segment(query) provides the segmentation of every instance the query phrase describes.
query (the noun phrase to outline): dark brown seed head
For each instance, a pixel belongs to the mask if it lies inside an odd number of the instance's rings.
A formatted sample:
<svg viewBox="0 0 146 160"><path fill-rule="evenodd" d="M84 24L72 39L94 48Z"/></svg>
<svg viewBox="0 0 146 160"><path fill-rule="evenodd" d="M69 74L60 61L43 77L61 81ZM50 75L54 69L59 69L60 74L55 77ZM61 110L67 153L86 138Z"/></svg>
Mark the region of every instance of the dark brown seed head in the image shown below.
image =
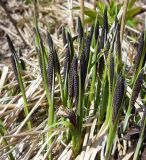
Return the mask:
<svg viewBox="0 0 146 160"><path fill-rule="evenodd" d="M67 34L67 40L68 46L70 50L71 56L71 60L73 58L74 52L73 40L71 35L68 31Z"/></svg>
<svg viewBox="0 0 146 160"><path fill-rule="evenodd" d="M117 16L115 18L115 24L114 28L117 29L117 26L119 22Z"/></svg>
<svg viewBox="0 0 146 160"><path fill-rule="evenodd" d="M112 93L113 82L114 78L114 58L111 54L110 56L110 60L109 64L110 62L109 69L110 73L109 71L110 74L110 92Z"/></svg>
<svg viewBox="0 0 146 160"><path fill-rule="evenodd" d="M74 90L74 86L73 88L74 84L73 86L74 82L73 69L73 61L72 63L69 71L68 84L68 94L70 99L73 100Z"/></svg>
<svg viewBox="0 0 146 160"><path fill-rule="evenodd" d="M70 67L71 55L70 51L69 46L67 46L66 51L64 65L64 69L63 74L64 80L65 78L68 74L69 69Z"/></svg>
<svg viewBox="0 0 146 160"><path fill-rule="evenodd" d="M62 33L63 45L65 46L67 43L66 34L65 29L66 28L62 27Z"/></svg>
<svg viewBox="0 0 146 160"><path fill-rule="evenodd" d="M117 80L114 93L113 100L113 111L112 118L113 124L116 118L122 102L124 94L124 78L120 75L119 75Z"/></svg>
<svg viewBox="0 0 146 160"><path fill-rule="evenodd" d="M77 31L80 43L80 47L82 42L83 36L83 28L82 23L80 17L78 17L77 27Z"/></svg>
<svg viewBox="0 0 146 160"><path fill-rule="evenodd" d="M141 61L141 56L143 51L144 43L144 33L143 31L139 39L138 50L134 60L135 65L135 69L137 69L139 67L140 59Z"/></svg>
<svg viewBox="0 0 146 160"><path fill-rule="evenodd" d="M116 33L114 37L115 37L114 40L116 41L113 41L112 49L114 49L115 46L116 55L117 65L117 72L119 73L121 69L122 61L121 47L120 32L120 25L118 20L116 16L115 24L115 28L116 32L114 33Z"/></svg>
<svg viewBox="0 0 146 160"><path fill-rule="evenodd" d="M117 30L116 43L116 49L118 57L119 62L122 63L121 51L121 47L120 36L120 25L117 21Z"/></svg>
<svg viewBox="0 0 146 160"><path fill-rule="evenodd" d="M104 68L104 57L102 56L99 61L99 65L98 68L99 66L98 70L100 79L102 79Z"/></svg>
<svg viewBox="0 0 146 160"><path fill-rule="evenodd" d="M142 51L144 43L144 30L141 34L141 35L139 39L138 52L141 53L142 53Z"/></svg>
<svg viewBox="0 0 146 160"><path fill-rule="evenodd" d="M92 24L90 32L87 37L85 41L84 53L85 55L85 66L87 67L88 66L89 56L90 52L90 48L92 40L94 28L94 27Z"/></svg>
<svg viewBox="0 0 146 160"><path fill-rule="evenodd" d="M103 27L106 32L107 35L108 29L108 21L107 10L107 6L105 6L103 20Z"/></svg>
<svg viewBox="0 0 146 160"><path fill-rule="evenodd" d="M9 48L14 57L15 57L16 61L19 61L19 58L17 54L13 44L9 36L10 35L6 35L7 40L8 42Z"/></svg>
<svg viewBox="0 0 146 160"><path fill-rule="evenodd" d="M78 60L76 55L74 55L74 58L73 58L69 72L68 83L68 93L71 100L72 100L75 94L77 97L77 90L74 85L75 83L79 83L76 81L78 81L77 78L78 78L77 73L77 68Z"/></svg>
<svg viewBox="0 0 146 160"><path fill-rule="evenodd" d="M104 46L104 42L105 43L107 39L108 27L108 21L107 12L107 8L106 6L104 10L103 21L103 25L102 30L101 37L100 46L102 50Z"/></svg>
<svg viewBox="0 0 146 160"><path fill-rule="evenodd" d="M78 66L78 59L76 55L75 54L73 61L73 75L74 89L74 94L75 104L76 108L78 104L78 100L79 88L79 80L77 68Z"/></svg>
<svg viewBox="0 0 146 160"><path fill-rule="evenodd" d="M85 55L84 52L83 52L80 59L80 66L81 74L81 78L82 86L81 84L82 92L84 91L85 80L86 78L87 67L85 59Z"/></svg>
<svg viewBox="0 0 146 160"><path fill-rule="evenodd" d="M99 34L99 21L97 21L95 27L95 42L97 42Z"/></svg>
<svg viewBox="0 0 146 160"><path fill-rule="evenodd" d="M130 106L133 107L138 97L139 91L140 93L141 87L143 82L144 70L142 69L137 78L134 84L133 88L130 102Z"/></svg>
<svg viewBox="0 0 146 160"><path fill-rule="evenodd" d="M90 43L92 40L92 38L94 30L94 26L93 23L90 29L89 35L88 35L90 39Z"/></svg>
<svg viewBox="0 0 146 160"><path fill-rule="evenodd" d="M78 63L78 58L76 54L75 54L72 62L73 64L72 63L73 67L73 71L77 71Z"/></svg>
<svg viewBox="0 0 146 160"><path fill-rule="evenodd" d="M51 53L52 51L53 53L54 48L53 41L51 36L49 32L47 32L48 45Z"/></svg>
<svg viewBox="0 0 146 160"><path fill-rule="evenodd" d="M91 40L89 36L88 35L85 41L84 53L85 55L85 62L86 64L84 65L88 65L89 58L90 52Z"/></svg>
<svg viewBox="0 0 146 160"><path fill-rule="evenodd" d="M76 120L76 115L74 111L73 110L73 109L66 108L64 109L59 107L58 112L57 111L56 115L61 116L62 116L69 119L70 121L74 126L75 128L77 123Z"/></svg>
<svg viewBox="0 0 146 160"><path fill-rule="evenodd" d="M102 43L102 38L100 38L100 41L97 41L98 47L96 52L97 56L99 52L100 52L102 48L102 45L101 41Z"/></svg>
<svg viewBox="0 0 146 160"><path fill-rule="evenodd" d="M60 65L57 53L55 49L54 50L54 57L55 67L55 71L60 74Z"/></svg>
<svg viewBox="0 0 146 160"><path fill-rule="evenodd" d="M11 56L11 61L13 70L16 78L19 84L18 77L17 66L16 62L17 63L15 58L13 54Z"/></svg>
<svg viewBox="0 0 146 160"><path fill-rule="evenodd" d="M106 59L108 57L108 53L110 48L110 44L109 40L107 40L105 49L104 54Z"/></svg>
<svg viewBox="0 0 146 160"><path fill-rule="evenodd" d="M53 55L51 54L49 54L48 61L48 68L47 73L48 81L48 85L50 94L52 94L52 91L54 90L52 90L54 78L54 64Z"/></svg>
<svg viewBox="0 0 146 160"><path fill-rule="evenodd" d="M60 73L60 66L57 53L54 47L53 41L50 34L48 33L50 32L47 32L48 44L50 51L50 55L51 53L53 58L55 70L57 73Z"/></svg>
<svg viewBox="0 0 146 160"><path fill-rule="evenodd" d="M65 111L67 115L66 118L68 118L70 121L74 126L75 128L76 126L76 115L74 111L72 110L74 109L70 109L66 108Z"/></svg>

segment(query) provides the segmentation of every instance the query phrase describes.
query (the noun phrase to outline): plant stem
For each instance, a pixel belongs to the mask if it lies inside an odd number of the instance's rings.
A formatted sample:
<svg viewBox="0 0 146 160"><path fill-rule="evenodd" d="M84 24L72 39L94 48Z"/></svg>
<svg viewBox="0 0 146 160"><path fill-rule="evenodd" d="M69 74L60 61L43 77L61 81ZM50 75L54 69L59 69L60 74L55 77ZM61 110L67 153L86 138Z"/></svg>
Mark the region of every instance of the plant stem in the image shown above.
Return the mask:
<svg viewBox="0 0 146 160"><path fill-rule="evenodd" d="M64 105L66 104L65 99L65 97L63 91L63 87L61 79L61 75L59 74L57 75L58 79L60 88L61 99Z"/></svg>
<svg viewBox="0 0 146 160"><path fill-rule="evenodd" d="M79 94L78 105L77 118L78 124L78 128L79 134L81 134L82 128L83 114L83 110L82 106L83 100L83 95L81 87L81 76L79 73Z"/></svg>
<svg viewBox="0 0 146 160"><path fill-rule="evenodd" d="M0 137L3 137L3 139L2 143L3 143L5 147L6 145L6 151L9 152L10 150L9 144L8 144L7 140L2 136L4 136L5 132L6 131L4 127L1 119L0 120ZM9 154L9 158L10 160L14 160L13 154L10 152Z"/></svg>
<svg viewBox="0 0 146 160"><path fill-rule="evenodd" d="M137 146L135 151L133 160L137 160L139 155L139 151L140 149L145 135L143 134L145 134L145 130L146 126L145 128L146 124L146 119L145 117L143 127L138 141Z"/></svg>
<svg viewBox="0 0 146 160"><path fill-rule="evenodd" d="M130 116L131 112L131 107L129 103L128 109L126 113L124 121L123 132L125 132L127 126L128 120Z"/></svg>
<svg viewBox="0 0 146 160"><path fill-rule="evenodd" d="M42 71L42 77L44 84L44 88L46 92L46 96L48 103L49 108L48 109L48 126L51 126L54 122L54 91L51 92L53 93L49 93L48 81L46 67L46 56L45 58L46 52L45 47L43 45L40 34L38 29L38 25L37 27L36 25L36 42L40 50L40 59L42 67L41 65L40 67ZM53 84L52 88L54 89L54 81L55 79L54 74L56 73L53 73ZM47 135L48 137L51 136L52 132L50 131ZM49 142L49 145L51 145L53 140L52 141L52 137ZM48 157L50 158L48 159L52 159L51 153ZM37 25L37 23L35 24Z"/></svg>
<svg viewBox="0 0 146 160"><path fill-rule="evenodd" d="M25 90L23 83L23 81L19 70L21 67L18 63L19 63L19 61L16 65L17 65L18 79L19 85L22 95L24 103L24 112L26 117L29 113L28 104L26 95ZM32 125L31 121L28 121L27 124L29 129L33 128L32 127Z"/></svg>

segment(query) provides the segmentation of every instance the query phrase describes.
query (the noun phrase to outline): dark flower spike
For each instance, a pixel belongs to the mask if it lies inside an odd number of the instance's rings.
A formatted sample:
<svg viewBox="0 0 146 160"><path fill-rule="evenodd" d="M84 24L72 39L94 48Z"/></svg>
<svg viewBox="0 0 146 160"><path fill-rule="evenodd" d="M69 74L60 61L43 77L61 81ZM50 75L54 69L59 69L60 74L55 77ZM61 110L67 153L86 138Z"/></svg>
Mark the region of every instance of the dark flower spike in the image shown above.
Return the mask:
<svg viewBox="0 0 146 160"><path fill-rule="evenodd" d="M98 40L97 42L98 46L97 44L98 47L96 53L97 56L99 52L100 52L102 48L101 37L99 42Z"/></svg>
<svg viewBox="0 0 146 160"><path fill-rule="evenodd" d="M104 12L103 23L103 27L105 31L105 33L106 35L104 36L107 36L108 30L108 21L107 10L107 6L105 6ZM108 37L106 37L106 38L107 38Z"/></svg>
<svg viewBox="0 0 146 160"><path fill-rule="evenodd" d="M135 65L136 70L139 66L140 61L143 50L144 44L144 30L141 34L141 35L139 39L138 50L134 60L135 64Z"/></svg>
<svg viewBox="0 0 146 160"><path fill-rule="evenodd" d="M97 21L95 27L95 42L97 42L99 35L99 21Z"/></svg>
<svg viewBox="0 0 146 160"><path fill-rule="evenodd" d="M119 21L116 15L115 19L115 23L114 28L117 29L117 24L118 26Z"/></svg>
<svg viewBox="0 0 146 160"><path fill-rule="evenodd" d="M90 52L90 48L92 40L94 28L94 27L92 24L90 31L90 32L87 37L85 41L85 46L84 50L85 58L85 62L86 68L88 66L89 56Z"/></svg>
<svg viewBox="0 0 146 160"><path fill-rule="evenodd" d="M6 35L9 47L10 50L12 54L13 54L17 61L19 61L19 58L17 54L13 44L9 36L10 35Z"/></svg>
<svg viewBox="0 0 146 160"><path fill-rule="evenodd" d="M78 96L78 79L77 70L78 60L76 55L74 55L74 58L73 58L69 72L69 76L68 79L69 77L68 82L68 93L71 100L74 98L72 97L77 97L78 99L77 94Z"/></svg>
<svg viewBox="0 0 146 160"><path fill-rule="evenodd" d="M68 84L68 91L69 97L72 101L73 98L74 92L74 84L73 86L74 82L73 69L73 60L69 71Z"/></svg>
<svg viewBox="0 0 146 160"><path fill-rule="evenodd" d="M114 76L114 58L111 54L110 56L110 63L109 67L110 73L110 92L112 93L113 84Z"/></svg>
<svg viewBox="0 0 146 160"><path fill-rule="evenodd" d="M104 46L104 42L105 43L107 39L108 27L108 21L107 12L107 8L106 6L104 10L103 21L103 25L102 30L101 37L100 46L102 50Z"/></svg>
<svg viewBox="0 0 146 160"><path fill-rule="evenodd" d="M117 27L113 34L113 36L110 49L112 53L114 50L114 48L117 36L117 30L118 26L115 27Z"/></svg>
<svg viewBox="0 0 146 160"><path fill-rule="evenodd" d="M71 56L71 60L73 58L74 52L73 40L71 35L68 31L67 33L67 42L70 50Z"/></svg>
<svg viewBox="0 0 146 160"><path fill-rule="evenodd" d="M48 86L50 94L52 94L52 93L53 89L52 91L54 77L54 64L53 55L51 54L49 54L48 63L47 78L48 76Z"/></svg>
<svg viewBox="0 0 146 160"><path fill-rule="evenodd" d="M73 71L77 71L78 62L78 58L76 54L75 53L73 60Z"/></svg>
<svg viewBox="0 0 146 160"><path fill-rule="evenodd" d="M81 83L82 93L84 91L85 81L87 69L87 65L86 65L84 52L83 52L80 59L80 65L81 75L81 79L82 85Z"/></svg>
<svg viewBox="0 0 146 160"><path fill-rule="evenodd" d="M67 46L66 51L64 65L64 69L63 74L64 80L65 78L68 73L70 67L71 55L69 46Z"/></svg>
<svg viewBox="0 0 146 160"><path fill-rule="evenodd" d="M102 56L99 61L99 75L100 79L102 79L104 68L104 57Z"/></svg>
<svg viewBox="0 0 146 160"><path fill-rule="evenodd" d="M134 86L132 92L130 103L130 106L133 107L138 97L139 92L140 94L141 87L143 82L144 70L142 69L137 78L134 84Z"/></svg>
<svg viewBox="0 0 146 160"><path fill-rule="evenodd" d="M51 52L53 52L54 49L53 42L52 38L49 32L47 32L48 44L50 51Z"/></svg>
<svg viewBox="0 0 146 160"><path fill-rule="evenodd" d="M78 102L79 90L79 79L78 75L77 66L78 64L77 63L78 59L75 59L74 67L73 68L74 82L74 92L75 104L76 108L78 106Z"/></svg>
<svg viewBox="0 0 146 160"><path fill-rule="evenodd" d="M74 92L75 104L76 108L78 104L78 100L79 88L79 79L77 69L78 63L78 59L76 55L75 54L73 61L73 75L74 79L73 77L74 85Z"/></svg>
<svg viewBox="0 0 146 160"><path fill-rule="evenodd" d="M115 41L116 41L113 46L115 45L115 49L117 54L117 56L120 66L122 64L122 60L121 51L121 47L120 34L120 26L117 16L115 19L115 31L116 29L115 36Z"/></svg>
<svg viewBox="0 0 146 160"><path fill-rule="evenodd" d="M55 49L54 50L54 57L55 67L55 71L60 74L60 65L57 53Z"/></svg>
<svg viewBox="0 0 146 160"><path fill-rule="evenodd" d="M83 36L83 28L82 23L80 17L78 17L78 21L77 25L78 23L77 30L78 33L79 35L80 40Z"/></svg>
<svg viewBox="0 0 146 160"><path fill-rule="evenodd" d="M90 52L91 40L89 36L88 35L85 41L84 53L85 55L85 65L88 65L89 57Z"/></svg>
<svg viewBox="0 0 146 160"><path fill-rule="evenodd" d="M106 45L106 47L104 48L106 48L104 52L105 58L109 57L108 56L108 53L110 48L110 44L109 40L107 40Z"/></svg>
<svg viewBox="0 0 146 160"><path fill-rule="evenodd" d="M50 32L47 32L48 44L50 50L50 54L52 54L54 63L55 71L58 73L60 73L60 66L58 58L57 53L54 47L53 42L53 41L50 34L48 33Z"/></svg>
<svg viewBox="0 0 146 160"><path fill-rule="evenodd" d="M92 39L92 38L94 30L94 25L92 23L90 30L89 34L88 34L90 38L90 42Z"/></svg>
<svg viewBox="0 0 146 160"><path fill-rule="evenodd" d="M124 94L124 82L125 84L124 78L120 75L119 74L115 88L113 99L113 111L112 118L113 124L115 122L118 112L121 106Z"/></svg>
<svg viewBox="0 0 146 160"><path fill-rule="evenodd" d="M17 80L19 83L18 78L17 66L16 62L17 63L14 55L12 53L11 57L11 61L14 73Z"/></svg>
<svg viewBox="0 0 146 160"><path fill-rule="evenodd" d="M80 17L78 17L77 27L77 31L80 43L80 47L82 42L83 36L83 28L82 23Z"/></svg>
<svg viewBox="0 0 146 160"><path fill-rule="evenodd" d="M116 44L116 48L118 56L118 60L119 60L121 64L122 61L121 52L121 48L120 35L120 25L118 21L117 23L117 31Z"/></svg>
<svg viewBox="0 0 146 160"><path fill-rule="evenodd" d="M60 110L59 108L57 115L59 116L63 116L64 118L68 118L70 121L74 126L75 128L77 124L76 118L76 115L74 111L72 110L74 109L65 108L65 110L61 108Z"/></svg>
<svg viewBox="0 0 146 160"><path fill-rule="evenodd" d="M66 108L65 110L66 114L66 119L67 117L74 126L75 128L76 126L76 122L77 124L76 119L76 115L74 111L72 110L74 109L70 109Z"/></svg>
<svg viewBox="0 0 146 160"><path fill-rule="evenodd" d="M62 27L62 35L64 47L67 43L67 41L65 29L66 28Z"/></svg>

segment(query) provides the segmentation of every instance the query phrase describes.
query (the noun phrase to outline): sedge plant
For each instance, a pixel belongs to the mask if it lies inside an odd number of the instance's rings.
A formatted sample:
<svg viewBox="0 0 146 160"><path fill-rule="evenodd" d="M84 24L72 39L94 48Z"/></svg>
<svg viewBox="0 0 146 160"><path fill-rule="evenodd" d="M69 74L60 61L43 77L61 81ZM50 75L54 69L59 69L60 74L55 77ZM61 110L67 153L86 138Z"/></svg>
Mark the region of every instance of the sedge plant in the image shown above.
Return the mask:
<svg viewBox="0 0 146 160"><path fill-rule="evenodd" d="M14 47L12 42L9 36L7 34L7 39L10 50L12 54L11 55L11 59L12 65L14 72L16 78L20 89L22 94L24 106L24 110L25 116L27 116L29 112L28 106L28 102L25 91L25 88L21 72L24 66L22 64L23 61L21 60L20 59L17 54ZM32 128L32 124L30 120L27 123L28 128L30 129Z"/></svg>
<svg viewBox="0 0 146 160"><path fill-rule="evenodd" d="M61 121L59 124L65 125L67 129L63 133L63 139L67 143L71 142L74 156L77 156L80 152L82 148L82 144L85 131L83 125L86 121L87 117L94 116L97 121L95 128L95 134L99 134L106 129L107 141L105 145L105 151L104 158L108 160L111 156L114 143L115 141L117 144L116 137L120 133L118 129L121 124L124 124L122 134L125 134L126 129L130 126L128 120L132 110L141 90L143 82L145 57L144 33L142 33L139 43L138 52L135 59L135 65L133 68L133 78L129 77L126 70L128 67L122 59L122 45L120 39L120 21L115 17L115 24L112 31L110 31L108 20L108 9L106 6L102 18L102 26L100 24L98 15L94 25L91 25L89 30L85 30L85 26L79 16L77 19L77 36L73 37L69 30L63 27L62 30L62 35L64 51L64 62L60 63L59 57L57 51L57 49L50 33L46 31L47 42L47 46L45 46L44 40L39 29L36 16L35 27L35 46L38 57L38 61L40 68L40 73L42 77L42 83L46 93L48 116L48 127L57 127L56 122ZM24 100L26 117L28 113L28 104L25 92L25 88L21 74L21 69L26 69L26 67L21 60L21 50L18 57L15 51L11 41L9 37L7 37L12 54L12 61L14 72L18 81ZM141 125L141 130L134 156L136 160L141 151L141 147L144 140L145 122L145 111ZM125 101L127 102L126 89L128 79L132 81L132 93L127 107ZM46 137L50 139L48 143L48 149L53 143L52 132L51 130L47 133ZM60 114L61 118L57 116L58 109L63 111ZM55 91L55 86L59 86L59 90ZM57 103L55 95L59 97ZM30 121L27 126L31 128ZM125 113L125 107L128 108ZM49 156L50 159L54 157Z"/></svg>

